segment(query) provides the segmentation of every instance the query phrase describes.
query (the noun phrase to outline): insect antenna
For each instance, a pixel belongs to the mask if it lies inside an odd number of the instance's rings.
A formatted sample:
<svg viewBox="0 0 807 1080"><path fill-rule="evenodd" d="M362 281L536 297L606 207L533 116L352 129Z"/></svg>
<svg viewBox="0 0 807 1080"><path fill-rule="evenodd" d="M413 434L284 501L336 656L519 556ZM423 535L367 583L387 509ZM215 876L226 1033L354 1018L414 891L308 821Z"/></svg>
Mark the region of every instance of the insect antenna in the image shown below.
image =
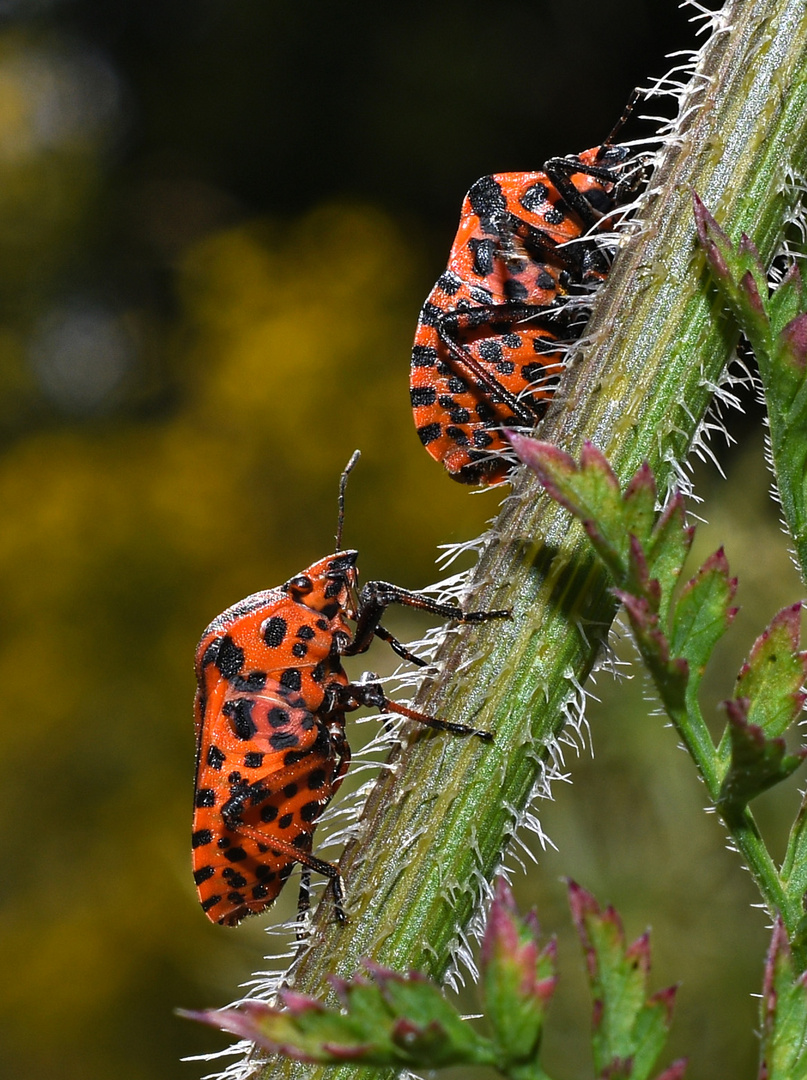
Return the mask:
<svg viewBox="0 0 807 1080"><path fill-rule="evenodd" d="M615 124L608 136L604 141L602 147L608 147L613 146L616 138L628 120L633 114L637 104L641 96L639 89L635 88L632 92L621 115Z"/></svg>
<svg viewBox="0 0 807 1080"><path fill-rule="evenodd" d="M345 501L345 493L348 476L357 463L361 455L357 448L352 455L344 469L340 479L338 499L338 516L336 538L335 536L336 545L335 549L338 553L341 549L344 517Z"/></svg>

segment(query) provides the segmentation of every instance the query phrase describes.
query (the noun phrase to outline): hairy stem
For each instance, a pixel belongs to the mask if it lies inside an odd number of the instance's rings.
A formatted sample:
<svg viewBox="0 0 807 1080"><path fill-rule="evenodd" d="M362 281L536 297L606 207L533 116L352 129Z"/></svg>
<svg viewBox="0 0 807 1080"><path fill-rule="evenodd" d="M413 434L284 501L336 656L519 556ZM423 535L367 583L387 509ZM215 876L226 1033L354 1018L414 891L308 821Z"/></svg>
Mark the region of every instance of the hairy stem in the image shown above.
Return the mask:
<svg viewBox="0 0 807 1080"><path fill-rule="evenodd" d="M417 695L418 709L497 732L494 744L419 731L395 757L395 770L383 774L368 801L357 836L341 860L348 896L349 925L335 925L330 897L319 908L310 950L289 976L296 990L327 997L327 974L352 975L366 955L397 970L416 968L441 979L494 871L543 771L547 743L559 731L592 665L615 612L608 581L569 515L539 493L537 483L522 475L506 502L471 582L473 607L513 608L512 621L462 629L449 635L440 651L441 673ZM804 171L807 153L807 12L803 0L729 0L719 17L682 102L680 124L664 151L642 214L643 228L624 248L596 306L588 337L540 434L578 456L582 438L590 438L605 452L624 484L645 458L663 482L675 477L675 463L683 461L735 344L735 331L724 321L695 243L689 190L694 187L734 238L746 230L766 261L775 253L790 204L784 181L789 170ZM260 1067L260 1077L325 1075L319 1069L276 1060ZM362 1071L345 1065L328 1076L355 1077Z"/></svg>

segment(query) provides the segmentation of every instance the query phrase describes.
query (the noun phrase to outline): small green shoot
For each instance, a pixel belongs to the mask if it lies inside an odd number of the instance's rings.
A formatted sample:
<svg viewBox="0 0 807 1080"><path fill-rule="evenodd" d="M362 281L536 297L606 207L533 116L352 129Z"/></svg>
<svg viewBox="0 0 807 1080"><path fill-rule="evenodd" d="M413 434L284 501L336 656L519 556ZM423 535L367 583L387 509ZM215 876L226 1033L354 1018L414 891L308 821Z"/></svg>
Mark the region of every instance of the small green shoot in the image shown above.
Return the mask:
<svg viewBox="0 0 807 1080"><path fill-rule="evenodd" d="M338 1000L333 1007L289 991L281 991L278 1007L251 1000L229 1009L181 1013L188 1017L246 1038L264 1051L298 1061L334 1065L348 1062L375 1067L432 1069L454 1065L493 1065L507 1080L551 1080L539 1062L546 1013L557 983L555 939L542 946L535 912L521 918L508 885L498 879L481 950L481 997L491 1036L483 1036L447 1002L437 985L417 973L402 975L365 961L368 976L361 974L348 981L331 979ZM647 1080L666 1041L672 1017L675 987L647 996L650 955L647 934L626 948L621 921L612 908L602 911L591 895L572 882L568 883L572 915L583 947L593 1002L593 1054L596 1080ZM684 1075L685 1062L680 1059L655 1079L677 1080Z"/></svg>
<svg viewBox="0 0 807 1080"><path fill-rule="evenodd" d="M803 812L795 824L781 872L774 864L751 814L748 804L764 791L788 778L807 756L807 747L788 753L783 735L798 723L805 699L801 686L807 675L807 655L799 650L801 603L782 610L757 640L737 678L734 696L722 704L729 722L717 747L702 714L699 695L703 675L715 645L734 620L736 579L732 578L722 548L709 557L685 586L677 588L692 539L692 530L685 525L681 496L674 495L659 516L647 514L647 504L657 498L654 479L646 465L641 468L620 496L616 478L603 454L590 444L585 444L579 464L556 447L511 433L510 438L518 457L537 474L547 491L579 519L593 546L614 579L614 592L624 607L640 653L665 708L705 782L711 798L755 878L772 917L780 912L801 968L807 967L807 936L804 931L802 899L807 887L807 826Z"/></svg>
<svg viewBox="0 0 807 1080"><path fill-rule="evenodd" d="M807 297L799 268L793 265L774 291L770 293L763 263L753 244L744 233L736 247L708 211L698 196L693 192L694 215L699 239L714 279L733 317L754 350L764 391L769 421L771 455L784 517L796 549L803 580L807 581L807 398Z"/></svg>

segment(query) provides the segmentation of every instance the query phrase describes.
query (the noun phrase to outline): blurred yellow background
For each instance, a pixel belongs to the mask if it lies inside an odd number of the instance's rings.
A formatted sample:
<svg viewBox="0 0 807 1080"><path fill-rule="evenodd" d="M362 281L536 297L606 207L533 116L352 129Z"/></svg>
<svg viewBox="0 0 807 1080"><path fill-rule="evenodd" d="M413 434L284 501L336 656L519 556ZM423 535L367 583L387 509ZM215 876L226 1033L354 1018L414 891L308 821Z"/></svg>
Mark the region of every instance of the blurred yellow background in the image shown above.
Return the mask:
<svg viewBox="0 0 807 1080"><path fill-rule="evenodd" d="M693 45L694 37L672 2L574 3L510 1L498 7L493 35L489 4L416 4L380 13L374 6L190 3L19 2L6 5L0 23L0 664L3 762L0 899L0 1071L19 1080L138 1080L201 1076L215 1068L178 1057L225 1046L224 1038L174 1017L173 1008L227 1004L273 946L262 928L294 913L293 885L270 915L231 931L209 925L197 905L189 868L194 648L202 629L219 611L250 592L280 583L332 548L339 472L356 446L364 453L349 488L345 543L360 548L362 574L415 588L435 579L436 545L471 538L496 511L497 494L474 496L448 480L418 445L407 404L408 355L418 308L444 262L464 190L485 171L536 168L548 155L579 150L605 137L634 84L664 72L663 51ZM766 933L749 880L730 853L672 733L648 715L641 675L625 687L600 674L589 714L597 757L566 753L574 788L559 785L541 813L558 848L514 884L521 904L537 904L545 928L562 934L562 989L549 1025L547 1066L559 1079L588 1075L580 956L569 934L561 876L568 873L623 912L631 937L652 924L657 986L683 979L673 1052L692 1056L691 1078L752 1074L754 1010ZM758 413L736 427L741 449L725 458L729 484L699 470L710 526L701 551L725 541L744 609L715 674L715 693L726 696L743 653L766 620L801 593L766 493ZM615 20L621 27L623 62L602 64L600 43ZM766 798L764 820L780 832L796 796ZM378 645L365 664L387 671L392 662ZM403 620L394 627L416 637L425 623Z"/></svg>

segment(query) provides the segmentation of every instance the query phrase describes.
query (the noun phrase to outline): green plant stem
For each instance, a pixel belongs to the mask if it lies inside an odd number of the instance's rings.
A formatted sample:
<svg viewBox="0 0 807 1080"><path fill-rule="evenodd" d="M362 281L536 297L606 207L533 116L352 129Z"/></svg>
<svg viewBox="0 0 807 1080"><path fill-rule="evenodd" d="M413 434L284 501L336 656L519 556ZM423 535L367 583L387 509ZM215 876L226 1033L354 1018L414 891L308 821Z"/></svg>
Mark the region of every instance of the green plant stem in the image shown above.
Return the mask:
<svg viewBox="0 0 807 1080"><path fill-rule="evenodd" d="M721 778L718 757L714 743L703 719L697 701L692 701L692 694L687 694L687 708L679 708L665 702L665 709L688 752L694 761L711 797L715 801L720 789ZM664 694L660 691L660 697L664 700Z"/></svg>
<svg viewBox="0 0 807 1080"><path fill-rule="evenodd" d="M616 610L607 579L569 515L539 493L537 483L521 475L490 534L470 587L473 607L512 607L513 621L463 629L448 636L439 656L441 671L417 696L418 709L497 731L493 745L421 731L397 753L368 800L357 834L341 861L348 897L349 925L335 925L329 898L318 909L311 949L295 966L289 981L300 991L327 997L327 974L352 975L365 955L400 971L414 967L442 979L482 893L481 880L493 876L545 764L547 743L561 728L595 659ZM789 204L784 182L787 168L805 172L807 140L807 11L803 0L733 0L724 8L725 27L709 39L682 108L686 115L666 149L643 214L644 227L623 250L600 298L584 344L541 434L578 456L582 438L590 438L608 455L623 484L645 458L663 482L674 478L673 462L682 462L735 345L735 332L722 319L695 243L689 192L693 185L733 237L746 230L767 262L776 251ZM276 1060L259 1069L262 1078L324 1076L319 1069ZM359 1076L362 1070L347 1066L328 1072L342 1080Z"/></svg>
<svg viewBox="0 0 807 1080"><path fill-rule="evenodd" d="M786 889L781 875L760 835L751 811L746 807L737 819L724 821L732 840L756 882L768 910L781 913L789 938L794 944L794 954L801 949L799 929L803 914L799 897L791 896ZM689 700L687 710L665 704L666 711L698 769L713 804L717 804L722 779L717 752L701 716L697 702ZM807 967L807 953L796 956L802 970Z"/></svg>

